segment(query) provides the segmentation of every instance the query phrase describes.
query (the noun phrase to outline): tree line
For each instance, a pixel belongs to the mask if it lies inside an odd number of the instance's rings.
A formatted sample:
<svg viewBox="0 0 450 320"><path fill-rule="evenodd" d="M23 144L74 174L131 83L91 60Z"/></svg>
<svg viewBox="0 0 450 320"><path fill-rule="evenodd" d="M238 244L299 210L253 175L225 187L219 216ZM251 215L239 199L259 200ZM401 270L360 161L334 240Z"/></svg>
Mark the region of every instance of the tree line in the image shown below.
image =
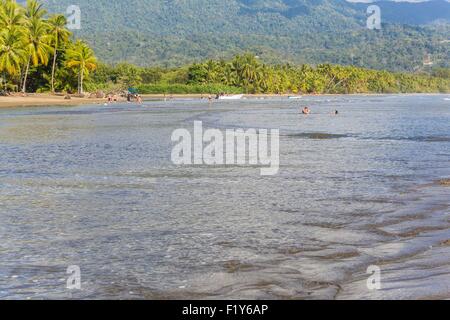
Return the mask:
<svg viewBox="0 0 450 320"><path fill-rule="evenodd" d="M4 90L19 91L25 93L29 91L72 91L76 88L77 93L82 94L84 89L84 81L97 66L97 60L92 49L84 42L80 40L74 40L70 32L66 27L67 23L65 16L59 14L48 16L42 4L35 0L28 0L23 7L14 0L0 0L0 65L1 85Z"/></svg>
<svg viewBox="0 0 450 320"><path fill-rule="evenodd" d="M367 69L359 67L324 64L317 65L267 64L255 54L248 52L227 60L209 60L180 67L140 67L126 62L110 65L98 62L93 51L85 42L75 39L66 26L67 22L63 15L48 15L42 4L35 0L28 0L24 6L18 4L13 0L0 0L0 69L1 85L4 90L27 92L64 92L81 94L86 90L90 92L101 90L109 92L123 91L131 87L138 88L141 93L196 93L215 94L219 93L280 94L326 94L424 92L450 92L450 69L440 68L427 73L396 73Z"/></svg>
<svg viewBox="0 0 450 320"><path fill-rule="evenodd" d="M138 87L141 93L208 93L212 94L223 93L273 94L341 94L364 93L381 93L450 92L450 82L449 69L442 68L436 69L431 72L418 74L406 73L397 73L368 69L352 66L321 64L316 66L283 64L279 65L267 65L251 52L236 56L230 60L210 60L178 68L163 68L157 67L145 68L126 63L121 63L114 66L101 65L93 75L93 81L104 88L112 87L125 89L129 87Z"/></svg>

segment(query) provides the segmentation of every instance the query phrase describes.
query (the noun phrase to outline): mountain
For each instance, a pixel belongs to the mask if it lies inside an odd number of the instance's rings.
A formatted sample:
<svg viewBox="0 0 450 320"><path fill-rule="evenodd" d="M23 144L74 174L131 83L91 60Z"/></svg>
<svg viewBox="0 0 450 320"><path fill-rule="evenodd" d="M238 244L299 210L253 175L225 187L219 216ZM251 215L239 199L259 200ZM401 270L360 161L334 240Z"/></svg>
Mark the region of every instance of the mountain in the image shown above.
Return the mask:
<svg viewBox="0 0 450 320"><path fill-rule="evenodd" d="M424 55L429 54L437 65L448 66L450 59L448 36L450 29L450 3L443 0L415 4L383 1L375 3L381 7L382 30L369 30L366 26L368 4L352 3L342 0L113 0L77 0L81 13L81 30L74 30L75 35L85 39L92 45L101 59L107 62L129 61L141 65L157 65L176 66L209 58L226 58L246 50L251 51L267 62L317 63L328 62L384 69L413 71L421 67ZM73 0L43 0L50 12L65 12Z"/></svg>
<svg viewBox="0 0 450 320"><path fill-rule="evenodd" d="M450 2L443 0L441 1L429 1L417 3L386 1L380 1L373 3L380 7L382 15L382 19L386 22L413 25L420 25L433 24L431 23L450 21ZM368 4L359 4L354 7L360 9L366 8Z"/></svg>

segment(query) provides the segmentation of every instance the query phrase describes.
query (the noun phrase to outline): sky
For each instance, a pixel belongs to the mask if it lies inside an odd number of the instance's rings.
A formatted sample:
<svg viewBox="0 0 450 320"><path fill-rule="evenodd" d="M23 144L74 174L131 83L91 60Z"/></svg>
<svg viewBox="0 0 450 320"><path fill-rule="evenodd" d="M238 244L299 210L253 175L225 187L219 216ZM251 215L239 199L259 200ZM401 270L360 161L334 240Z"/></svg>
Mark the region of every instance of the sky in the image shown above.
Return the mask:
<svg viewBox="0 0 450 320"><path fill-rule="evenodd" d="M385 1L402 2L409 2L413 3L422 2L432 1L430 0L346 0L347 2L366 3L370 3L380 1ZM448 2L450 2L450 0L445 0Z"/></svg>

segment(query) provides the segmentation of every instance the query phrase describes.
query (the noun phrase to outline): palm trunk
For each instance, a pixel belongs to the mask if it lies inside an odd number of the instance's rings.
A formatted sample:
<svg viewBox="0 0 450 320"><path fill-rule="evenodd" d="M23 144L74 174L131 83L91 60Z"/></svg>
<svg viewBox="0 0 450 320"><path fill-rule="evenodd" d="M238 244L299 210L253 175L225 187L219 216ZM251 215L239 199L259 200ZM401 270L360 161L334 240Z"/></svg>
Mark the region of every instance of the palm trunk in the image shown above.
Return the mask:
<svg viewBox="0 0 450 320"><path fill-rule="evenodd" d="M4 73L2 79L2 83L3 81L2 86L4 83L5 93L7 90L7 84L6 77L6 73Z"/></svg>
<svg viewBox="0 0 450 320"><path fill-rule="evenodd" d="M28 61L25 73L23 84L22 93L26 93L26 86L28 74L30 65L31 57L31 55L28 60Z"/></svg>
<svg viewBox="0 0 450 320"><path fill-rule="evenodd" d="M55 44L54 53L52 69L51 87L51 89L52 93L55 93L54 83L55 73L56 64L57 54L57 47Z"/></svg>
<svg viewBox="0 0 450 320"><path fill-rule="evenodd" d="M84 72L83 67L80 71L80 84L79 93L80 95L83 94L83 84Z"/></svg>
<svg viewBox="0 0 450 320"><path fill-rule="evenodd" d="M81 70L80 70L77 76L78 80L77 78L78 81L77 82L77 93L80 94L80 80Z"/></svg>
<svg viewBox="0 0 450 320"><path fill-rule="evenodd" d="M24 75L24 71L26 67L26 65L25 63L22 69L22 65L21 68L20 74L19 87L17 88L22 88L23 84Z"/></svg>

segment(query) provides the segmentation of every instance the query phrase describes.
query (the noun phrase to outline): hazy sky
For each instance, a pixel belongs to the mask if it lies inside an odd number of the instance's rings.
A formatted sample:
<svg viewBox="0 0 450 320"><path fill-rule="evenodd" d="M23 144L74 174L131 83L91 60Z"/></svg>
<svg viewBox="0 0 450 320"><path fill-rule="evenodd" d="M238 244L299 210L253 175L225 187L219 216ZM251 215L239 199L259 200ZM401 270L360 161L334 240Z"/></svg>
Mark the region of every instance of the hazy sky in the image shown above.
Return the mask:
<svg viewBox="0 0 450 320"><path fill-rule="evenodd" d="M421 2L430 1L428 0L389 0L387 1L404 2ZM374 2L377 0L347 0L345 1L352 2L362 2L367 3Z"/></svg>

